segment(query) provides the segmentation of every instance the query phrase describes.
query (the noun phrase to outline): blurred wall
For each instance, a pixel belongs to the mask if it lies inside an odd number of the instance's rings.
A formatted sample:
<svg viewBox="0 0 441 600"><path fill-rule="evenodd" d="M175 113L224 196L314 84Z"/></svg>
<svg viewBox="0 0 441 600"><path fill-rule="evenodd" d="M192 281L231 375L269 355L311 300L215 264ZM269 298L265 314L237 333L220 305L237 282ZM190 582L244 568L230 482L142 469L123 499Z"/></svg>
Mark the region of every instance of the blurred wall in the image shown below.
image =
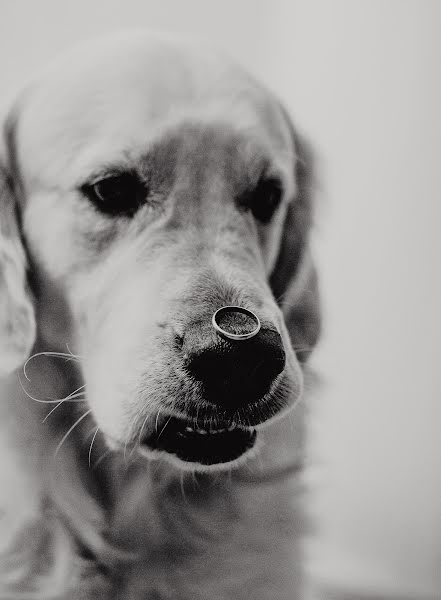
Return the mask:
<svg viewBox="0 0 441 600"><path fill-rule="evenodd" d="M312 570L326 589L345 589L357 598L362 591L405 598L439 598L441 594L441 370L440 366L441 320L440 234L441 224L440 112L441 2L425 0L390 0L384 1L330 0L226 0L215 2L200 0L105 0L66 2L54 0L0 0L0 69L3 95L41 64L79 40L115 29L140 26L195 34L225 48L256 73L281 95L298 126L308 135L317 151L320 185L315 250L322 278L326 331L314 362L324 378L323 390L315 406L311 437L317 467L310 473L317 492L313 506L320 523L318 538L311 548Z"/></svg>

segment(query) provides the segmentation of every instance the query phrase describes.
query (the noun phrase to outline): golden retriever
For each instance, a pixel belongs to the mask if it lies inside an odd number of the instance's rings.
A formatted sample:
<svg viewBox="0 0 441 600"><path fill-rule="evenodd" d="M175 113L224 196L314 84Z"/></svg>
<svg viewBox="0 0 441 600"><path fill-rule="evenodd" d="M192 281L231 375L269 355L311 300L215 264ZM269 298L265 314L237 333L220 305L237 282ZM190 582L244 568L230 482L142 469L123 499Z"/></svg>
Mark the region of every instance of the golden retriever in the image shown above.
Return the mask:
<svg viewBox="0 0 441 600"><path fill-rule="evenodd" d="M277 99L233 61L202 45L139 32L86 45L57 61L25 86L4 118L0 178L0 476L0 599L57 599L290 600L303 597L299 471L302 465L305 363L320 334L316 276L310 257L309 234L312 219L309 155Z"/></svg>

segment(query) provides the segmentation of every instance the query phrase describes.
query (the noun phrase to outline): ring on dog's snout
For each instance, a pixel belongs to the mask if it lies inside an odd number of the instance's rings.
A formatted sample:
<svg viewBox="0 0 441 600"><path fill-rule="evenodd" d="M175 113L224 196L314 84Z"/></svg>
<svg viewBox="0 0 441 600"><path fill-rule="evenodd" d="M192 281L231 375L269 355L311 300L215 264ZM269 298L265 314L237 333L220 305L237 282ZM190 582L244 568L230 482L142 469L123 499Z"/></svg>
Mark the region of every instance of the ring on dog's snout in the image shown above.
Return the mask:
<svg viewBox="0 0 441 600"><path fill-rule="evenodd" d="M257 315L251 311L242 307L233 305L227 305L229 306L224 306L215 311L212 317L212 324L217 333L223 337L231 340L240 341L249 339L257 335L261 327L260 321ZM220 318L224 315L230 313L241 313L251 318L255 325L251 331L243 333L235 333L223 328L219 323Z"/></svg>

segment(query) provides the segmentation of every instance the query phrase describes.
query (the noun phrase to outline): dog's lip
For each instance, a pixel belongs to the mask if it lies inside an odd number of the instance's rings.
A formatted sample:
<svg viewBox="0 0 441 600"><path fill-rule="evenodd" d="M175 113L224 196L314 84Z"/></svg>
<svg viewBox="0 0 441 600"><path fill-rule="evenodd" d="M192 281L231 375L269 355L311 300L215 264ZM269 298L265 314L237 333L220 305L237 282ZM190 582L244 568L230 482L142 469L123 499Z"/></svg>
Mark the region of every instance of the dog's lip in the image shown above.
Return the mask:
<svg viewBox="0 0 441 600"><path fill-rule="evenodd" d="M151 433L143 438L142 447L154 451L160 451L170 454L187 463L197 463L205 466L229 463L235 461L253 447L256 440L256 429L242 427L230 422L211 424L201 424L178 416L169 416L162 419Z"/></svg>

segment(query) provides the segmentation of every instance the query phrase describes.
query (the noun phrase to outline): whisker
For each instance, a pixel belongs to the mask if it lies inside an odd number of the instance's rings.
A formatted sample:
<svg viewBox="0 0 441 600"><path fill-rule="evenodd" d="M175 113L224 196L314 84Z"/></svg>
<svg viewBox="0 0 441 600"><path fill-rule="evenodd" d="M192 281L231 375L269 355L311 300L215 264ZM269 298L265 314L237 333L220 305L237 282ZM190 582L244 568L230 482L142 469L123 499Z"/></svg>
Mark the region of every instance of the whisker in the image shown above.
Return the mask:
<svg viewBox="0 0 441 600"><path fill-rule="evenodd" d="M67 342L66 345L66 347L71 358L78 361L83 360L83 357L79 355L75 354L71 351L69 346Z"/></svg>
<svg viewBox="0 0 441 600"><path fill-rule="evenodd" d="M75 400L79 401L78 400L78 398L84 398L80 401L85 401L86 392L80 392L78 393L73 393L62 399L65 401L69 402Z"/></svg>
<svg viewBox="0 0 441 600"><path fill-rule="evenodd" d="M94 442L99 430L99 426L98 426L94 434L89 448L88 456L88 460L89 470L91 466L91 458L92 450Z"/></svg>
<svg viewBox="0 0 441 600"><path fill-rule="evenodd" d="M39 403L48 404L58 404L61 400L65 400L77 402L83 402L85 401L76 399L83 395L82 393L75 395L71 395L61 399L60 398L56 399L40 399L33 396L26 390L20 378L19 377L19 381L23 391L29 398Z"/></svg>
<svg viewBox="0 0 441 600"><path fill-rule="evenodd" d="M94 432L96 430L96 426L94 425L86 434L85 439L89 439L90 437Z"/></svg>
<svg viewBox="0 0 441 600"><path fill-rule="evenodd" d="M138 447L140 443L136 444L135 435L134 436L135 431L135 427L138 420L136 416L133 420L129 430L130 432L126 440L124 447L124 457L126 460L126 451L129 441L132 445L128 457L129 462L133 456ZM144 420L143 427L147 419L148 414ZM133 438L133 441L130 439ZM141 435L141 431L139 435Z"/></svg>
<svg viewBox="0 0 441 600"><path fill-rule="evenodd" d="M85 386L85 384L79 387L66 397L66 399L68 399L72 397L76 397L75 394L79 395L84 394L85 394L85 391L81 392L81 394L78 394L77 393L81 391L79 390L84 390Z"/></svg>
<svg viewBox="0 0 441 600"><path fill-rule="evenodd" d="M64 398L56 400L49 400L45 402L47 402L51 403L58 402L58 404L48 413L43 421L43 423L47 419L49 415L53 413L58 407L59 406L65 402L70 402L75 403L82 402L86 402L85 395L84 391L80 393L71 395L70 395ZM44 401L40 401L40 402L44 402Z"/></svg>
<svg viewBox="0 0 441 600"><path fill-rule="evenodd" d="M149 416L148 414L147 414L143 421L139 434L138 439L138 443L140 446L141 442L141 441L143 430L146 424L147 420Z"/></svg>
<svg viewBox="0 0 441 600"><path fill-rule="evenodd" d="M124 448L123 453L124 461L127 462L127 447L129 443L130 433L129 436L128 434L124 443ZM133 425L131 425L129 429L129 431L132 429ZM129 459L131 455L130 453L129 457Z"/></svg>
<svg viewBox="0 0 441 600"><path fill-rule="evenodd" d="M27 380L30 381L30 379L27 374L27 367L30 361L40 356L49 356L63 358L71 360L75 360L79 361L80 357L72 354L72 353L69 354L61 352L51 351L43 351L34 354L29 357L24 364L23 368L23 372Z"/></svg>
<svg viewBox="0 0 441 600"><path fill-rule="evenodd" d="M77 420L69 429L63 437L59 443L56 448L55 455L56 456L61 447L67 438L80 422L91 413L91 408L84 413L84 414L80 416Z"/></svg>
<svg viewBox="0 0 441 600"><path fill-rule="evenodd" d="M124 449L123 454L125 463L127 460L127 448L130 441L131 443L131 437L132 439L133 435L134 428L137 422L137 416L135 416L130 425L128 433L124 445ZM136 446L135 442L133 448L132 448L128 457L130 459Z"/></svg>
<svg viewBox="0 0 441 600"><path fill-rule="evenodd" d="M186 475L185 471L182 471L180 477L180 483L181 493L185 504L189 505L189 504L185 491L185 475Z"/></svg>
<svg viewBox="0 0 441 600"><path fill-rule="evenodd" d="M199 491L201 488L201 487L197 478L197 472L195 471L191 471L192 479L193 489L195 489L195 486Z"/></svg>
<svg viewBox="0 0 441 600"><path fill-rule="evenodd" d="M172 418L172 415L170 415L170 416L162 428L161 431L158 436L157 440L159 440L159 439L165 430L167 426Z"/></svg>
<svg viewBox="0 0 441 600"><path fill-rule="evenodd" d="M157 434L158 430L158 424L161 410L159 407L158 410L155 423L155 431Z"/></svg>
<svg viewBox="0 0 441 600"><path fill-rule="evenodd" d="M54 406L47 414L42 421L44 424L49 417L59 406L65 402L65 399L62 399L59 403Z"/></svg>
<svg viewBox="0 0 441 600"><path fill-rule="evenodd" d="M109 449L105 451L101 456L94 464L92 468L92 470L94 470L98 467L100 463L112 453L112 449Z"/></svg>

